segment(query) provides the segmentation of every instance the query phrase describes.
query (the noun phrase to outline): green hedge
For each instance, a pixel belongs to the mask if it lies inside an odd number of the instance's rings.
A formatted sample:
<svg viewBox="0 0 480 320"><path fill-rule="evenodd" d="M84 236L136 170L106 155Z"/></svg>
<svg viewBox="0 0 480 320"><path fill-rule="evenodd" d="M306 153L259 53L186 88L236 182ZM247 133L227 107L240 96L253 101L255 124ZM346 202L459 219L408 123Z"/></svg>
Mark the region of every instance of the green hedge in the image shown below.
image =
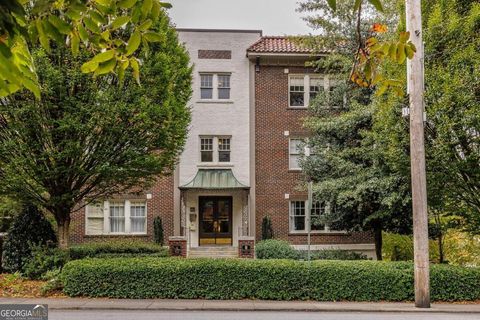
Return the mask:
<svg viewBox="0 0 480 320"><path fill-rule="evenodd" d="M164 257L168 256L168 249L157 244L138 241L113 241L111 242L107 242L89 243L81 245L72 246L69 248L70 258L73 260L81 259L89 257L124 257L133 256L137 257L142 256L148 256L150 255Z"/></svg>
<svg viewBox="0 0 480 320"><path fill-rule="evenodd" d="M68 262L61 273L64 286L64 292L70 296L129 298L241 299L246 298L278 300L304 300L337 301L341 300L356 301L404 301L413 299L413 267L409 262L341 261L315 261L311 263L291 260L193 259L169 258L165 259L143 258L113 258L111 259L87 259ZM480 269L456 267L443 265L433 265L431 269L432 299L446 301L480 299Z"/></svg>

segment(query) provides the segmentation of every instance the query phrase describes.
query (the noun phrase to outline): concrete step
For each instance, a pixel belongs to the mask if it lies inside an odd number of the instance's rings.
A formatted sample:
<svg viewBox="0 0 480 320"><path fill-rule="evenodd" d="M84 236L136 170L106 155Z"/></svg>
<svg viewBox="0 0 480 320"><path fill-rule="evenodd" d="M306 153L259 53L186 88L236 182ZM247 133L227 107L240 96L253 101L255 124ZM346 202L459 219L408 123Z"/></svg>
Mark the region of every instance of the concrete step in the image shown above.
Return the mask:
<svg viewBox="0 0 480 320"><path fill-rule="evenodd" d="M234 258L238 257L238 248L229 246L201 246L203 247L190 248L188 252L188 257L191 258Z"/></svg>

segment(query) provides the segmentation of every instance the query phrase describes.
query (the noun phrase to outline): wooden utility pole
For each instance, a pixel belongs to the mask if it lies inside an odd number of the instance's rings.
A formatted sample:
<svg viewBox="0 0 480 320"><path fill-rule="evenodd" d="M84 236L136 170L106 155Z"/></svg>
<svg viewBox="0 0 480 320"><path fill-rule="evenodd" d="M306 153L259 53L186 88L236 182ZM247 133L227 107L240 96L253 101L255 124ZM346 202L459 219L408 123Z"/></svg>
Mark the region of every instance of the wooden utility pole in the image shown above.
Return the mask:
<svg viewBox="0 0 480 320"><path fill-rule="evenodd" d="M422 35L421 0L406 0L406 23L407 29L410 33L410 38L417 50L413 58L407 62L408 86L410 106L410 143L413 217L414 249L414 267L415 289L415 306L422 308L430 308L429 271L429 256L428 223L425 156L424 135L424 72L423 65L424 55Z"/></svg>

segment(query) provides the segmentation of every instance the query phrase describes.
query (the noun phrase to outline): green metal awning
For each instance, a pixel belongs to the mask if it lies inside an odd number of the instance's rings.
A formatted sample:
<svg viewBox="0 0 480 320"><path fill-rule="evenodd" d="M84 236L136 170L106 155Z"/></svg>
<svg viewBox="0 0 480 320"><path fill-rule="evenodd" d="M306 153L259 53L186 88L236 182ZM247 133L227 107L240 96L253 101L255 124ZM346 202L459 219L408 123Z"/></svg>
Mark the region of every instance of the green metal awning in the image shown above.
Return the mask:
<svg viewBox="0 0 480 320"><path fill-rule="evenodd" d="M193 180L188 183L178 188L182 189L249 189L249 187L239 182L234 175L231 169L199 169L196 175Z"/></svg>

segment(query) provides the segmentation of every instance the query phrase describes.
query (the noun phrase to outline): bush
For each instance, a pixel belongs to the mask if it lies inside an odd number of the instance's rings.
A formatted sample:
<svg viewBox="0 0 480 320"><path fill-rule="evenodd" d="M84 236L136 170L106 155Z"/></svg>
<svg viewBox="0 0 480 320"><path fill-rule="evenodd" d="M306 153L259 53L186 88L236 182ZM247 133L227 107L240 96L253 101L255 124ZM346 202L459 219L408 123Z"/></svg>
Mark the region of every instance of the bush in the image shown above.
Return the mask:
<svg viewBox="0 0 480 320"><path fill-rule="evenodd" d="M162 218L158 216L156 217L155 217L153 222L154 226L154 242L162 246L164 245L164 235L163 224L161 219Z"/></svg>
<svg viewBox="0 0 480 320"><path fill-rule="evenodd" d="M32 255L31 257L22 268L22 275L31 279L39 279L43 277L47 272L57 269L61 269L64 265L69 260L69 256L68 251L56 247L48 246L42 246L33 246L31 250L32 250Z"/></svg>
<svg viewBox="0 0 480 320"><path fill-rule="evenodd" d="M351 251L343 250L317 250L311 252L311 259L314 260L368 260L368 257L364 254ZM308 255L307 251L299 251L299 257L306 260Z"/></svg>
<svg viewBox="0 0 480 320"><path fill-rule="evenodd" d="M382 255L385 261L413 261L413 241L412 236L407 235L403 235L391 233L383 233L383 238ZM436 241L430 239L429 244L429 253L431 261L439 261L439 256L438 247Z"/></svg>
<svg viewBox="0 0 480 320"><path fill-rule="evenodd" d="M124 257L133 256L142 256L153 255L159 257L164 257L168 256L168 250L162 246L152 243L137 241L115 241L111 242L105 242L91 243L69 247L69 253L72 260L90 257L103 257L120 256Z"/></svg>
<svg viewBox="0 0 480 320"><path fill-rule="evenodd" d="M266 240L273 239L274 237L274 233L271 218L268 216L264 216L262 220L262 240Z"/></svg>
<svg viewBox="0 0 480 320"><path fill-rule="evenodd" d="M16 216L10 228L3 245L3 254L2 263L5 270L12 272L21 271L24 264L26 264L31 257L31 246L40 245L45 245L48 243L55 245L57 240L55 233L51 225L37 207L29 205L24 208L20 214Z"/></svg>
<svg viewBox="0 0 480 320"><path fill-rule="evenodd" d="M281 240L277 240L272 239L268 240L264 240L257 243L255 247L256 257L259 259L298 259L298 253L295 249L290 246L288 242Z"/></svg>
<svg viewBox="0 0 480 320"><path fill-rule="evenodd" d="M405 262L350 261L331 261L321 260L310 262L287 260L211 259L189 259L169 258L165 259L143 258L115 258L111 259L88 259L72 261L65 265L61 276L64 286L64 292L70 296L107 297L116 298L171 298L194 299L259 299L280 300L357 301L410 301L414 299L413 276L413 264ZM476 300L480 298L480 269L457 267L445 265L432 265L431 269L432 299L436 301Z"/></svg>

